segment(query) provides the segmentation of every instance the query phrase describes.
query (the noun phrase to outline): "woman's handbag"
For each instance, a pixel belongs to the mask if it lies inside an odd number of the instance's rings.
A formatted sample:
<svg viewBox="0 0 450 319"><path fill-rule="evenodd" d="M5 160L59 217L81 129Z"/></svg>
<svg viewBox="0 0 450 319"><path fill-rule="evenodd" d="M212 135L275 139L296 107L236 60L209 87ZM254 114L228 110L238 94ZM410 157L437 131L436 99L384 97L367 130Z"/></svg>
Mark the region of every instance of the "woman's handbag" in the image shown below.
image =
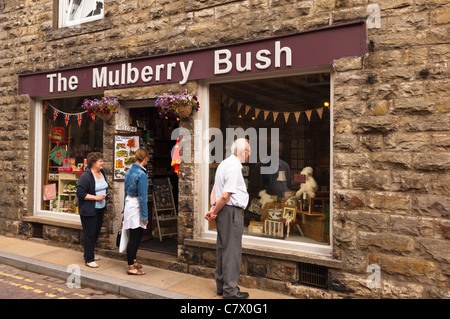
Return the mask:
<svg viewBox="0 0 450 319"><path fill-rule="evenodd" d="M118 231L116 238L116 246L119 247L120 245L121 236L122 230Z"/></svg>
<svg viewBox="0 0 450 319"><path fill-rule="evenodd" d="M119 229L116 239L116 246L119 247L119 252L122 253L126 252L127 247L129 239L129 230L127 229L121 229L120 231ZM123 216L122 218L122 226L123 224ZM122 216L124 212L122 210Z"/></svg>
<svg viewBox="0 0 450 319"><path fill-rule="evenodd" d="M122 229L120 232L119 248L119 252L121 253L125 253L126 252L129 239L129 230L127 229Z"/></svg>

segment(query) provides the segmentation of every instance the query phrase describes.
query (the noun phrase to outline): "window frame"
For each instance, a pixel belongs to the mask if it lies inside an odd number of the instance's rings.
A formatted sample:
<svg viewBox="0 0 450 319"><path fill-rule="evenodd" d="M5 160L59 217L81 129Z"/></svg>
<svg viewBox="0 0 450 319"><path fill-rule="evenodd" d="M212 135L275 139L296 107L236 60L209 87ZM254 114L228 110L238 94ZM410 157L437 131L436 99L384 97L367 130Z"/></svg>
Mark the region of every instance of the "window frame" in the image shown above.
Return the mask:
<svg viewBox="0 0 450 319"><path fill-rule="evenodd" d="M33 173L33 216L79 222L81 221L79 214L59 212L42 209L41 205L43 196L42 187L44 185L43 180L45 177L43 174L43 170L46 160L42 151L43 147L44 112L43 107L43 101L53 97L47 96L34 99L34 150L33 154L34 158ZM59 96L62 98L73 98L82 96L86 96L86 94L81 93L77 95L67 95ZM98 92L99 95L103 95L103 92ZM99 134L103 134L103 131Z"/></svg>
<svg viewBox="0 0 450 319"><path fill-rule="evenodd" d="M101 14L83 18L77 19L72 21L68 21L68 15L67 11L70 7L70 5L74 0L58 0L58 28L61 28L77 26L81 24L89 22L103 19L105 15L104 0L82 0L85 1L92 1L97 2L101 1L103 4L103 6Z"/></svg>
<svg viewBox="0 0 450 319"><path fill-rule="evenodd" d="M268 78L274 78L317 73L330 72L330 175L330 221L329 225L330 241L327 245L282 240L255 236L243 234L242 245L256 246L263 248L273 248L288 252L293 251L304 253L309 253L328 257L332 256L333 246L333 229L332 225L333 215L333 138L334 119L333 117L334 73L332 66L323 66L291 71L287 71L273 72L269 74L245 75L223 78L217 78L208 80L200 81L199 86L199 99L202 106L197 118L202 123L208 123L201 128L201 132L198 137L194 137L197 143L201 143L201 150L208 146L209 141L205 139L205 131L210 128L209 124L209 116L210 108L209 101L210 95L209 88L211 84L217 84L250 80L258 80ZM200 165L201 189L201 201L199 219L200 230L198 234L200 240L215 240L217 236L217 230L209 230L208 226L208 222L204 217L209 208L209 162L202 161Z"/></svg>
<svg viewBox="0 0 450 319"><path fill-rule="evenodd" d="M35 126L34 165L34 188L33 215L43 217L53 218L71 221L80 221L80 217L78 214L74 214L48 211L41 208L42 188L43 182L42 184L43 173L42 175L43 161L43 156L42 152L43 142L43 125L44 121L43 103L43 99L35 99Z"/></svg>

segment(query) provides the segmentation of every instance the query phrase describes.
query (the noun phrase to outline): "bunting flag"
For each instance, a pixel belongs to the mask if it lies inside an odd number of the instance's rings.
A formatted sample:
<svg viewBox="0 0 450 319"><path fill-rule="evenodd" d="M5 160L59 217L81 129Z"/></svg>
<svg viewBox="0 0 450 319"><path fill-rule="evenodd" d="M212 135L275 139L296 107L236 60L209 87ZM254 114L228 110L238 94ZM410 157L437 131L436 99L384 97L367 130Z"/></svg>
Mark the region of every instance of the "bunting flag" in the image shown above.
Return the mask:
<svg viewBox="0 0 450 319"><path fill-rule="evenodd" d="M273 114L274 120L274 124L276 122L279 112L272 112Z"/></svg>
<svg viewBox="0 0 450 319"><path fill-rule="evenodd" d="M68 123L70 119L70 114L66 114L68 113L64 114L64 119L66 127L67 127Z"/></svg>
<svg viewBox="0 0 450 319"><path fill-rule="evenodd" d="M261 110L262 109L256 108L255 109L255 120L257 118Z"/></svg>
<svg viewBox="0 0 450 319"><path fill-rule="evenodd" d="M298 124L300 117L302 113L306 114L308 121L312 120L311 119L312 112L315 111L317 112L320 119L322 119L324 107L322 107L315 109L311 109L303 111L287 112L281 111L283 112L277 112L254 107L250 105L246 105L241 102L225 96L223 99L224 103L228 98L228 104L226 104L226 107L230 107L235 101L237 104L237 111L239 112L241 108L245 105L245 115L247 115L250 110L254 108L255 114L256 119L262 110L264 115L264 120L266 120L270 113L273 113L274 123L277 120L279 113L283 113L286 124L287 123L291 113L293 113ZM329 104L324 104L326 108L329 108Z"/></svg>
<svg viewBox="0 0 450 319"><path fill-rule="evenodd" d="M45 113L50 106L53 110L53 121L55 122L59 115L63 113L64 117L65 125L67 126L70 120L70 116L75 116L78 122L79 126L81 126L81 122L83 117L82 115L88 111L85 111L77 113L69 113L58 110L46 101L43 105L43 112ZM95 121L94 117L93 118Z"/></svg>
<svg viewBox="0 0 450 319"><path fill-rule="evenodd" d="M56 108L55 110L54 108L53 117L54 123L59 114L59 112Z"/></svg>
<svg viewBox="0 0 450 319"><path fill-rule="evenodd" d="M79 127L81 127L82 117L83 113L78 113L76 116L78 124L79 124Z"/></svg>
<svg viewBox="0 0 450 319"><path fill-rule="evenodd" d="M95 113L93 112L91 113L89 113L93 121L95 122Z"/></svg>
<svg viewBox="0 0 450 319"><path fill-rule="evenodd" d="M308 120L309 122L311 117L312 111L312 110L309 110L305 111L305 112L308 118Z"/></svg>
<svg viewBox="0 0 450 319"><path fill-rule="evenodd" d="M318 110L317 108L317 112L318 114L320 119L322 119L323 109L324 108L319 108Z"/></svg>

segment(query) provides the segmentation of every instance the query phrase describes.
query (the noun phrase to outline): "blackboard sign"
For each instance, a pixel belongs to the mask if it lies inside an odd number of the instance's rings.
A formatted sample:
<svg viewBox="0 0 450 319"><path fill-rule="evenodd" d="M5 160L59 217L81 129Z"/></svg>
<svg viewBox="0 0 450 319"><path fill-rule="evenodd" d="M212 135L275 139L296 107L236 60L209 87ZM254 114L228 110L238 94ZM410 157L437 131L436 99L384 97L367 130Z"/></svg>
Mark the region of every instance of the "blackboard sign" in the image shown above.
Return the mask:
<svg viewBox="0 0 450 319"><path fill-rule="evenodd" d="M172 196L171 192L171 188L169 184L169 180L166 178L163 178L159 179L153 179L153 198L156 208L159 209L173 208Z"/></svg>

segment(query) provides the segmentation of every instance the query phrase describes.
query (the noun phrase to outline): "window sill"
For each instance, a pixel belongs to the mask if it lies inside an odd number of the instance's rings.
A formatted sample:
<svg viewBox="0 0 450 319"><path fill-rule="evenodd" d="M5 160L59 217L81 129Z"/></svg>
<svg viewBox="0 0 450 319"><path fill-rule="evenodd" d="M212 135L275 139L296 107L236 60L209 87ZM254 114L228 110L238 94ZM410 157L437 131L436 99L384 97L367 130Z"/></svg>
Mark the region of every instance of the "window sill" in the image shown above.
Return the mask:
<svg viewBox="0 0 450 319"><path fill-rule="evenodd" d="M65 27L52 30L47 32L45 36L45 41L52 41L79 35L84 34L96 32L106 30L111 28L111 20L109 17L105 17L104 19L98 20L93 21L70 27Z"/></svg>
<svg viewBox="0 0 450 319"><path fill-rule="evenodd" d="M24 216L23 215L22 220L27 222L36 223L54 226L68 228L80 230L82 230L82 226L80 221L63 220L55 218L38 216Z"/></svg>
<svg viewBox="0 0 450 319"><path fill-rule="evenodd" d="M293 249L280 249L276 248L251 245L243 243L242 252L243 254L291 261L312 264L326 267L339 269L342 268L342 261L334 259L330 256L317 255L312 253L301 252ZM188 246L200 248L215 249L216 247L216 241L211 239L200 238L198 239L185 239L184 244Z"/></svg>

